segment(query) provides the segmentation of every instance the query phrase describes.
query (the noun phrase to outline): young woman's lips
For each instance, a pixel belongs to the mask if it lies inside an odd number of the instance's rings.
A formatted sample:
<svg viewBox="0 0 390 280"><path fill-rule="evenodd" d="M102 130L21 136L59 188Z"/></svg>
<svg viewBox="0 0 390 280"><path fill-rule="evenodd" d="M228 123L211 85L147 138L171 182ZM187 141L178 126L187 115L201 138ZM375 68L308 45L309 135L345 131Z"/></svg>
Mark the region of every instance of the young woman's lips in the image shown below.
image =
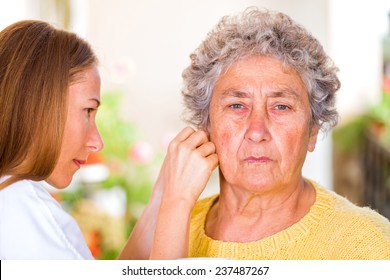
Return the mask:
<svg viewBox="0 0 390 280"><path fill-rule="evenodd" d="M83 163L84 165L86 161L82 160L78 160L74 159L73 161L77 167L78 165L79 169Z"/></svg>
<svg viewBox="0 0 390 280"><path fill-rule="evenodd" d="M256 156L251 156L244 159L244 161L248 163L266 163L271 162L271 159L265 156L255 157Z"/></svg>

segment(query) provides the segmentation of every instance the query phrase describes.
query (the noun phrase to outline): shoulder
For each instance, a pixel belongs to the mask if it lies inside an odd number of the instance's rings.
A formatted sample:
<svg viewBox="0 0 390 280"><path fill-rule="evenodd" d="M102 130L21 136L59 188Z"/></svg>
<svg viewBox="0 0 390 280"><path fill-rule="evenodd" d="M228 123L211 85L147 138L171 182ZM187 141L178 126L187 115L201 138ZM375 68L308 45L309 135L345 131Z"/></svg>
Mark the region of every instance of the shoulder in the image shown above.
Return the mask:
<svg viewBox="0 0 390 280"><path fill-rule="evenodd" d="M5 211L12 211L14 215L20 214L21 215L28 213L29 219L31 215L30 216L31 209L35 209L35 213L47 214L53 211L59 211L60 214L63 211L60 205L52 196L46 188L39 182L28 180L22 180L12 184L8 186L4 189L0 191L0 199L3 200L2 207L2 212Z"/></svg>
<svg viewBox="0 0 390 280"><path fill-rule="evenodd" d="M208 214L213 204L218 200L219 196L219 194L218 194L211 196L198 200L195 205L192 212L191 219L191 228L194 229L199 229L203 228L205 222Z"/></svg>
<svg viewBox="0 0 390 280"><path fill-rule="evenodd" d="M208 239L205 234L205 230L204 228L207 216L212 206L219 198L219 194L211 196L198 200L193 209L190 222L190 240L189 244L190 252L197 249L199 244L204 242ZM192 253L189 254L192 255Z"/></svg>
<svg viewBox="0 0 390 280"><path fill-rule="evenodd" d="M377 224L381 224L386 226L390 226L390 221L385 217L369 207L364 207L356 205L347 199L348 198L343 197L331 190L325 189L321 187L317 187L317 191L322 193L327 196L333 201L332 205L335 212L341 215L344 215L349 217L358 219L361 221L365 221L374 225Z"/></svg>
<svg viewBox="0 0 390 280"><path fill-rule="evenodd" d="M316 189L318 200L325 200L329 201L327 214L331 220L345 226L339 228L347 228L350 230L354 230L363 236L369 234L369 235L382 236L385 241L390 242L390 222L388 219L369 207L362 207L354 204L350 201L331 190L323 188L317 184L314 184Z"/></svg>
<svg viewBox="0 0 390 280"><path fill-rule="evenodd" d="M390 223L388 219L369 207L362 207L354 204L350 201L331 190L322 187L312 182L316 190L316 201L313 207L317 209L317 217L319 222L317 228L316 240L323 239L331 244L331 249L333 253L332 258L337 259L390 259Z"/></svg>
<svg viewBox="0 0 390 280"><path fill-rule="evenodd" d="M0 191L0 197L4 200L2 205L3 210L6 210L10 208L20 208L19 210L30 207L32 204L39 203L39 198L44 198L50 194L41 186L36 182L28 180L21 180L10 185Z"/></svg>
<svg viewBox="0 0 390 280"><path fill-rule="evenodd" d="M207 215L211 207L219 197L219 194L216 194L199 200L196 203L192 212L192 215L193 217L201 215Z"/></svg>
<svg viewBox="0 0 390 280"><path fill-rule="evenodd" d="M65 259L90 258L90 254L83 238L77 224L71 216L64 211L60 205L40 183L28 180L23 180L13 184L0 191L0 250L3 258L16 259L22 258L27 259Z"/></svg>

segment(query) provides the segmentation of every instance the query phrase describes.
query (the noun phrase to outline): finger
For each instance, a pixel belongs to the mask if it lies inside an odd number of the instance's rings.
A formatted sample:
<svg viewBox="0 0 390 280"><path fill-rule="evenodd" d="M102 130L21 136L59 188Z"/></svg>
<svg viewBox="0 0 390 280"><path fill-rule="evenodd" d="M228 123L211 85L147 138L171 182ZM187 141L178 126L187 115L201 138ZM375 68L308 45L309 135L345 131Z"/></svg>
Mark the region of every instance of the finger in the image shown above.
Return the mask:
<svg viewBox="0 0 390 280"><path fill-rule="evenodd" d="M206 158L208 161L210 165L211 169L212 172L218 165L218 155L214 153L206 157Z"/></svg>
<svg viewBox="0 0 390 280"><path fill-rule="evenodd" d="M206 142L197 148L197 150L201 156L206 157L210 155L215 153L215 145L211 142Z"/></svg>
<svg viewBox="0 0 390 280"><path fill-rule="evenodd" d="M190 127L185 127L187 128L182 129L171 141L168 146L168 150L170 151L174 151L185 141L194 133L195 133L195 131L194 129Z"/></svg>
<svg viewBox="0 0 390 280"><path fill-rule="evenodd" d="M189 138L195 131L193 128L189 127L186 127L180 131L174 138L171 142L182 142Z"/></svg>
<svg viewBox="0 0 390 280"><path fill-rule="evenodd" d="M208 142L209 142L207 133L205 131L201 130L195 132L186 139L185 143L194 149L195 149L199 147Z"/></svg>

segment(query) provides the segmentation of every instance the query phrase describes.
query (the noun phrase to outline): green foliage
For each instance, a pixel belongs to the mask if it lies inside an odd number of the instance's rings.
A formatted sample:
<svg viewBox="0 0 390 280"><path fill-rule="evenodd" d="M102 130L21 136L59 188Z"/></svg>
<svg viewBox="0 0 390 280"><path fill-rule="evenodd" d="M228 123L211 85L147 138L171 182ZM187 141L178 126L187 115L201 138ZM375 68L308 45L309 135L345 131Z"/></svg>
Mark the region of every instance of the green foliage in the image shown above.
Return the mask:
<svg viewBox="0 0 390 280"><path fill-rule="evenodd" d="M367 113L356 117L343 125L335 128L333 131L334 148L336 152L347 153L358 151L368 130L371 130L384 146L390 147L390 94L384 94L381 102L369 109Z"/></svg>
<svg viewBox="0 0 390 280"><path fill-rule="evenodd" d="M382 125L382 130L380 136L379 134L379 139L384 146L390 147L390 94L383 94L383 96L382 101L371 109L369 115L371 119L372 122L375 122Z"/></svg>
<svg viewBox="0 0 390 280"><path fill-rule="evenodd" d="M131 148L141 137L139 132L134 123L127 120L122 117L121 110L123 96L121 91L111 91L102 94L102 104L97 115L97 124L100 132L105 144L105 146L101 153L105 162L110 168L110 177L102 183L102 187L107 188L115 186L120 186L125 190L128 204L135 203L146 203L150 197L152 184L149 169L152 163L146 164L133 163L129 158L129 152Z"/></svg>
<svg viewBox="0 0 390 280"><path fill-rule="evenodd" d="M97 125L104 142L104 148L101 153L107 161L114 160L127 161L129 147L140 137L135 125L122 117L121 110L121 106L123 97L121 91L110 91L102 94L101 106L97 115L97 120L96 118Z"/></svg>
<svg viewBox="0 0 390 280"><path fill-rule="evenodd" d="M332 135L333 139L333 145L336 152L343 153L349 153L357 151L361 146L362 142L364 139L364 135L368 126L369 122L369 118L366 116L360 116L353 119L347 123L335 128Z"/></svg>

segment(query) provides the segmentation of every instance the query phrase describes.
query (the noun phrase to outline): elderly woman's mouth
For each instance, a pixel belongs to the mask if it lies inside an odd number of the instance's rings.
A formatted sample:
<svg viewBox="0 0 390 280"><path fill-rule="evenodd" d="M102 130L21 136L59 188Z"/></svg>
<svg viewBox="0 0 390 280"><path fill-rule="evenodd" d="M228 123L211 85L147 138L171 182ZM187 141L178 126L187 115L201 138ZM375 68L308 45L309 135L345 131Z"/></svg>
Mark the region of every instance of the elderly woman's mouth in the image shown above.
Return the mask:
<svg viewBox="0 0 390 280"><path fill-rule="evenodd" d="M246 158L243 160L247 163L267 163L272 161L271 159L265 156L255 157L257 156L251 156Z"/></svg>

